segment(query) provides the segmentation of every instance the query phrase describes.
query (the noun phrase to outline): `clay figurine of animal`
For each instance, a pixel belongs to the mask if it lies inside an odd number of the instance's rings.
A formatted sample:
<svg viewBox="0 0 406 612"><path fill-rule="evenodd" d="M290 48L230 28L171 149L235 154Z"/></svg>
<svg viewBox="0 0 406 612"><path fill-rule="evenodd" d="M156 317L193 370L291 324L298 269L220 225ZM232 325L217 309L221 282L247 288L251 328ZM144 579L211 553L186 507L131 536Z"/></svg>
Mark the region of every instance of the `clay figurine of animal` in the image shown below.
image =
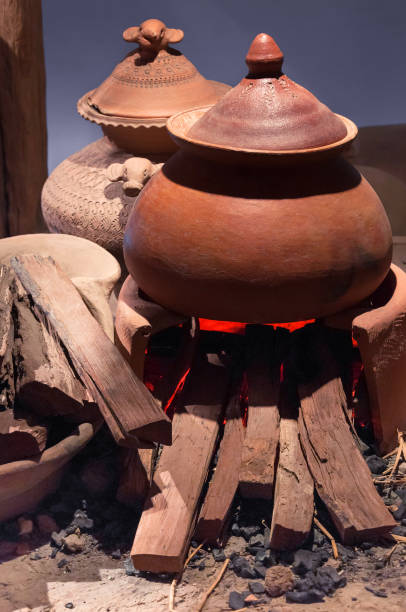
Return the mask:
<svg viewBox="0 0 406 612"><path fill-rule="evenodd" d="M114 163L109 166L106 171L106 175L110 181L115 182L122 180L124 192L129 196L134 196L138 194L149 179L154 174L163 166L163 163L156 164L152 163L149 159L140 157L133 157L128 159L123 163Z"/></svg>

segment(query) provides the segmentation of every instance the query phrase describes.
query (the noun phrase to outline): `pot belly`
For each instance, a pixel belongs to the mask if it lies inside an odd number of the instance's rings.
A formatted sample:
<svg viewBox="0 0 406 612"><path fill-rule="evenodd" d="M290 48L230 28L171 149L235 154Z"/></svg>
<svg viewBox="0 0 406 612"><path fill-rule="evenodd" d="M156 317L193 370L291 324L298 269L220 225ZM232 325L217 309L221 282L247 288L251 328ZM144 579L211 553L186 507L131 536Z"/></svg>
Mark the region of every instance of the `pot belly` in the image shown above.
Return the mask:
<svg viewBox="0 0 406 612"><path fill-rule="evenodd" d="M294 173L282 170L277 176L239 173L236 169L225 169L225 176L213 179L200 161L198 175L195 166L189 166L188 180L180 180L176 170L176 159L173 171L170 167L154 177L140 195L131 215L125 232L124 253L128 269L144 292L165 307L181 313L212 319L261 323L294 321L328 315L355 304L373 292L384 278L390 266L392 242L389 223L379 198L365 180L348 180L350 167L343 165L328 167L320 184L316 185L308 172ZM348 176L341 191L337 186L337 169ZM235 179L232 189L227 187L231 171ZM334 176L334 188L328 191L330 173ZM296 187L282 186L290 176ZM182 163L187 176L187 164Z"/></svg>

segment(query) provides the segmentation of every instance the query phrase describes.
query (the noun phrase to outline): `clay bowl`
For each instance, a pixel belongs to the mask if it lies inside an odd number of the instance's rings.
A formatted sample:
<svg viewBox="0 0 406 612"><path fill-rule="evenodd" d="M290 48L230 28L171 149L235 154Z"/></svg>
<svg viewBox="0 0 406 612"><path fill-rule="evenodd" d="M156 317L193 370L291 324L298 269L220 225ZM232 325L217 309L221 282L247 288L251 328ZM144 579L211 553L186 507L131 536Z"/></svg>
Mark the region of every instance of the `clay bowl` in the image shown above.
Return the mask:
<svg viewBox="0 0 406 612"><path fill-rule="evenodd" d="M64 234L29 234L0 239L0 263L8 263L11 257L31 253L43 256L51 256L73 282L92 314L102 327L112 341L114 337L114 329L113 320L109 304L109 298L114 287L120 278L121 270L117 260L108 252L97 244L83 238Z"/></svg>
<svg viewBox="0 0 406 612"><path fill-rule="evenodd" d="M183 149L191 153L210 160L222 163L241 165L266 166L281 165L288 165L294 163L312 163L319 160L337 156L350 145L357 135L359 128L350 120L342 115L337 115L344 123L347 128L347 135L340 141L326 145L309 149L293 150L256 150L221 146L192 138L187 135L193 124L212 107L208 106L178 113L169 118L167 122L167 128L170 135L176 144Z"/></svg>
<svg viewBox="0 0 406 612"><path fill-rule="evenodd" d="M58 488L65 467L72 458L86 446L100 426L101 422L96 424L82 423L67 437L55 445L47 449L36 457L0 465L0 521L5 521L22 513L31 511L48 495Z"/></svg>
<svg viewBox="0 0 406 612"><path fill-rule="evenodd" d="M103 133L121 149L135 155L146 155L158 153L174 153L178 148L174 140L170 137L166 128L168 117L140 118L106 115L102 113L88 103L88 99L92 96L94 89L80 98L77 104L77 110L82 117L101 126ZM215 81L211 81L219 98L230 89L229 85Z"/></svg>

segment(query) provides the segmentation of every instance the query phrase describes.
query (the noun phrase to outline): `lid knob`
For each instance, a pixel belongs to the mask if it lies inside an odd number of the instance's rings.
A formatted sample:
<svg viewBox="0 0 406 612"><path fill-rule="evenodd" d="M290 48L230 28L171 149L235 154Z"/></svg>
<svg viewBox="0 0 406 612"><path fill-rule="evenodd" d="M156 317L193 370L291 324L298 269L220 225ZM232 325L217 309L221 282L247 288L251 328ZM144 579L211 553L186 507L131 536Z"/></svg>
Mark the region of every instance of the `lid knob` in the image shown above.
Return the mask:
<svg viewBox="0 0 406 612"><path fill-rule="evenodd" d="M168 28L162 21L155 19L148 19L139 26L128 27L123 33L123 39L128 42L134 42L139 43L140 51L147 55L156 55L159 51L168 47L168 45L180 42L184 36L184 32L179 29Z"/></svg>
<svg viewBox="0 0 406 612"><path fill-rule="evenodd" d="M249 76L254 76L275 77L280 76L284 57L282 52L272 37L265 33L259 33L254 39L247 53L246 60L249 70Z"/></svg>

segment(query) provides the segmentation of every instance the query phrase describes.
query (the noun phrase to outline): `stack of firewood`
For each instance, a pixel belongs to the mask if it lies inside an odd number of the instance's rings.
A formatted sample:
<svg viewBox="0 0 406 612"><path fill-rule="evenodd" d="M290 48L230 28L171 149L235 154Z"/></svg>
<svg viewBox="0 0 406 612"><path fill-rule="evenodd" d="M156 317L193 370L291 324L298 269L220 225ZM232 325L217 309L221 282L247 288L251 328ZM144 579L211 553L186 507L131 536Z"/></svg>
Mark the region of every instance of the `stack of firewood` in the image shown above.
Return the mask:
<svg viewBox="0 0 406 612"><path fill-rule="evenodd" d="M51 259L28 255L12 259L10 265L0 267L0 464L38 455L46 448L52 417L61 416L74 423L92 422L103 417L118 444L128 447L152 447L154 442L171 443L171 424L159 405L139 379L90 313L74 286Z"/></svg>

